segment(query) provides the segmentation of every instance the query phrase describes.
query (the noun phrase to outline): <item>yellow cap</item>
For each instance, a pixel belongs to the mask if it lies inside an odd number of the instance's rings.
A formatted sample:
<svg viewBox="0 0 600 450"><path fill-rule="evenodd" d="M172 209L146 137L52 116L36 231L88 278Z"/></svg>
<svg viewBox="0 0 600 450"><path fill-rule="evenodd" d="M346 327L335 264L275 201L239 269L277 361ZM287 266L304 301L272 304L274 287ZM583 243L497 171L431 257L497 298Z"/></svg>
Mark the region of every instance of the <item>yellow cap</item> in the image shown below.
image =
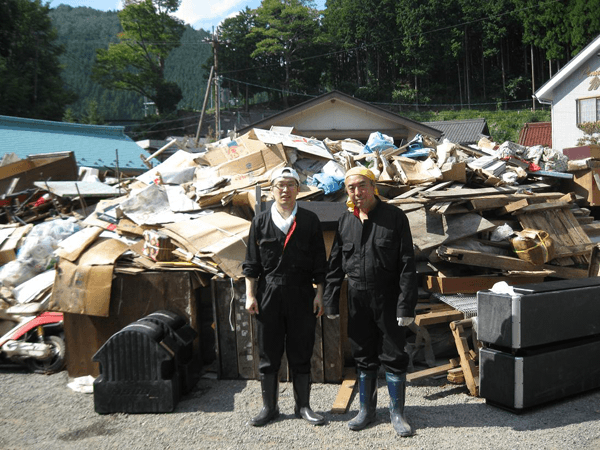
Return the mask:
<svg viewBox="0 0 600 450"><path fill-rule="evenodd" d="M363 166L355 166L347 171L345 175L345 182L350 176L359 175L363 176L367 178L375 182L376 182L375 176L371 170ZM346 202L349 211L353 212L355 207L355 206L349 197ZM377 188L375 186L375 195L379 195Z"/></svg>
<svg viewBox="0 0 600 450"><path fill-rule="evenodd" d="M351 176L356 175L361 175L366 177L374 181L376 181L376 180L375 176L371 170L365 167L361 166L355 166L347 171L345 175L345 180Z"/></svg>

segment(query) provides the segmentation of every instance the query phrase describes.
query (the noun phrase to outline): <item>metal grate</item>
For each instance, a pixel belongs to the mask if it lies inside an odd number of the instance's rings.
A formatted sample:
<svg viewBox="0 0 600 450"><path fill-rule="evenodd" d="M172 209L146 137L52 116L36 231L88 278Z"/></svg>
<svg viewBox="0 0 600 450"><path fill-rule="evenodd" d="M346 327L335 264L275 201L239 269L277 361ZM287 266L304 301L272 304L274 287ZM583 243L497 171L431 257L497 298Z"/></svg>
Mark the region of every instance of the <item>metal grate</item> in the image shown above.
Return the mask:
<svg viewBox="0 0 600 450"><path fill-rule="evenodd" d="M458 293L454 295L434 294L433 293L433 297L437 298L442 302L447 304L451 306L455 309L459 311L464 313L465 318L469 318L477 316L477 295L467 295Z"/></svg>

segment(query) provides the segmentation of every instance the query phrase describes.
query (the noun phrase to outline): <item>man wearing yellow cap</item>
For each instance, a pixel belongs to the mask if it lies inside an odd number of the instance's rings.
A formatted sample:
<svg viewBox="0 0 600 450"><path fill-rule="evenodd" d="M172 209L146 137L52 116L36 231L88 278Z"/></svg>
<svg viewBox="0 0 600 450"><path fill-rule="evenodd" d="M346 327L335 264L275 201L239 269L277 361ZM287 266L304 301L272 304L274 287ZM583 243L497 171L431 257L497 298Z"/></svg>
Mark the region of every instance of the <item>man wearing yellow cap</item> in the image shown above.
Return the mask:
<svg viewBox="0 0 600 450"><path fill-rule="evenodd" d="M377 195L374 173L363 167L355 167L346 172L345 179L349 210L339 218L337 231L330 256L324 297L325 313L329 317L339 315L339 300L341 286L346 274L348 278L348 336L357 368L360 396L360 409L358 415L348 423L349 428L358 432L376 420L377 386L377 376L380 365L384 366L390 399L390 418L396 433L403 437L414 435L414 429L407 421L404 414L406 372L409 358L404 349L406 328L414 319L414 311L418 297L415 259L411 233L407 217L401 209L381 201Z"/></svg>

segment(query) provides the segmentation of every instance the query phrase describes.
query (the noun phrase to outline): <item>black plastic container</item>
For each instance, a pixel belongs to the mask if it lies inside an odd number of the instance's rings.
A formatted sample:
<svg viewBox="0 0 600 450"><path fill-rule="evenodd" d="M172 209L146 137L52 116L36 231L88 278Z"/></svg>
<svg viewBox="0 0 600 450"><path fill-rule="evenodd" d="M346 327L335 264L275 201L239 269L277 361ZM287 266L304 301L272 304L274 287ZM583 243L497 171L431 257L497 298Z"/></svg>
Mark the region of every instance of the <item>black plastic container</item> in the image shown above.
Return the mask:
<svg viewBox="0 0 600 450"><path fill-rule="evenodd" d="M169 343L163 342L166 334L162 327L151 322L134 322L113 335L93 356L93 361L100 363L100 375L94 382L94 399L95 411L100 414L120 412L133 413L152 413L173 411L180 397L180 380L174 355L176 348L169 348Z"/></svg>
<svg viewBox="0 0 600 450"><path fill-rule="evenodd" d="M160 327L164 333L163 341L169 348L174 349L174 357L181 384L181 394L189 393L197 383L200 373L199 369L193 365L193 341L197 336L197 332L180 316L170 311L162 310L150 314L137 321L137 323L153 323Z"/></svg>

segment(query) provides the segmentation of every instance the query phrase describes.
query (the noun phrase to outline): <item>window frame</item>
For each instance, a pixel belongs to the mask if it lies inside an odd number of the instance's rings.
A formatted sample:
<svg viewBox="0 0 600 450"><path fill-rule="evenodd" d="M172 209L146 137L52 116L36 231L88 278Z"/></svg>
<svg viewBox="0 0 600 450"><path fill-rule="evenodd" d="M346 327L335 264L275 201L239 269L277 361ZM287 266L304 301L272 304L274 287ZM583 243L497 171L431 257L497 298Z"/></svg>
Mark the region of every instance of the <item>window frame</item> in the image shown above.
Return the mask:
<svg viewBox="0 0 600 450"><path fill-rule="evenodd" d="M594 123L600 121L600 96L591 96L589 97L584 97L576 99L576 125L580 125L586 123ZM595 116L595 120L589 121L582 121L582 101L588 101L591 100L596 100L594 111Z"/></svg>

